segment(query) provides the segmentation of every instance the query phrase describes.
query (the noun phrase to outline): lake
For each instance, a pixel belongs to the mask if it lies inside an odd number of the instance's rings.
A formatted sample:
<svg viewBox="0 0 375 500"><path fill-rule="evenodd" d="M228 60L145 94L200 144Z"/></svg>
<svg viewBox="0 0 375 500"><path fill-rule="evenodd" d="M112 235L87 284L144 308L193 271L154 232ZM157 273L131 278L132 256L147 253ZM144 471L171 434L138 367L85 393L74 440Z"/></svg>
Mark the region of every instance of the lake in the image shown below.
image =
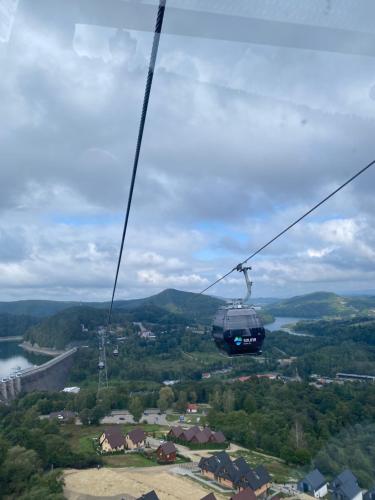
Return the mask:
<svg viewBox="0 0 375 500"><path fill-rule="evenodd" d="M307 318L289 317L275 317L275 321L272 323L265 325L265 328L270 331L282 330L283 331L291 335L309 337L313 336L307 334L295 332L286 327L285 326L285 325L289 325L297 323L298 321L307 320L309 319Z"/></svg>
<svg viewBox="0 0 375 500"><path fill-rule="evenodd" d="M18 369L24 369L36 365L40 365L52 358L42 355L38 355L26 351L19 347L19 341L12 342L0 342L0 378L6 377Z"/></svg>

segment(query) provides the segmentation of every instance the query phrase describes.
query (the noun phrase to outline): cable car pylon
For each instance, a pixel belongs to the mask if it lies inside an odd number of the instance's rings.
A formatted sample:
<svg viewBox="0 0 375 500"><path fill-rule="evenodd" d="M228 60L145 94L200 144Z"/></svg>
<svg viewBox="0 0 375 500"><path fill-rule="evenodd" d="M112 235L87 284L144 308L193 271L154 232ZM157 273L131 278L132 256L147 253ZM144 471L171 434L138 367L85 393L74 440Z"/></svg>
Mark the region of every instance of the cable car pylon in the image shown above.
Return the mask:
<svg viewBox="0 0 375 500"><path fill-rule="evenodd" d="M106 330L102 328L99 332L99 350L98 373L99 371L98 378L98 396L102 389L108 388L108 374L107 370L106 349Z"/></svg>

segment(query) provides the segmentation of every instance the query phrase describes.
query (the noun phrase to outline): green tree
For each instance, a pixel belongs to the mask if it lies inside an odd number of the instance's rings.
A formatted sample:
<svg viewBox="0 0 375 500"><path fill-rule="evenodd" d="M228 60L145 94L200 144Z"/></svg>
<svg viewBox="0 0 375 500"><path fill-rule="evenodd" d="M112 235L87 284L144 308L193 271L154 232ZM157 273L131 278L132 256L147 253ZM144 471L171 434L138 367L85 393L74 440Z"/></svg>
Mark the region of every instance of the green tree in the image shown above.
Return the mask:
<svg viewBox="0 0 375 500"><path fill-rule="evenodd" d="M224 412L228 413L232 411L233 412L235 399L233 391L231 389L228 389L224 392L223 397L223 406Z"/></svg>
<svg viewBox="0 0 375 500"><path fill-rule="evenodd" d="M12 494L18 494L28 487L27 485L32 476L40 472L41 470L41 464L36 452L32 450L28 450L20 446L15 446L9 449L0 471L2 482L6 485L6 492Z"/></svg>
<svg viewBox="0 0 375 500"><path fill-rule="evenodd" d="M176 408L179 412L183 413L186 411L187 403L187 395L186 391L179 391L178 399L176 404Z"/></svg>
<svg viewBox="0 0 375 500"><path fill-rule="evenodd" d="M139 422L144 410L142 402L140 398L136 396L137 397L131 397L129 406L129 410L130 412L133 416L135 421Z"/></svg>
<svg viewBox="0 0 375 500"><path fill-rule="evenodd" d="M169 387L162 387L159 392L159 398L157 404L161 411L164 412L171 406L174 400L174 394L173 390Z"/></svg>

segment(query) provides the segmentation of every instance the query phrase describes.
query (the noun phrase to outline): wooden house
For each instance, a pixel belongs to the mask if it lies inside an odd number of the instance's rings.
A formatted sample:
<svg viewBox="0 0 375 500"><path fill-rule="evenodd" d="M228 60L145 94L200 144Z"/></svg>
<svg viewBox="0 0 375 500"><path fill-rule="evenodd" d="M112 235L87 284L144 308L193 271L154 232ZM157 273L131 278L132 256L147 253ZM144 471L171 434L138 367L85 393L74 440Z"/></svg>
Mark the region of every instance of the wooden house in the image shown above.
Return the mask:
<svg viewBox="0 0 375 500"><path fill-rule="evenodd" d="M139 428L135 428L126 435L125 440L126 449L130 450L141 449L139 448L144 448L146 443L146 436L145 432L141 429Z"/></svg>
<svg viewBox="0 0 375 500"><path fill-rule="evenodd" d="M172 463L176 461L177 455L177 450L174 444L175 443L170 442L166 442L162 443L156 451L158 462L167 463Z"/></svg>
<svg viewBox="0 0 375 500"><path fill-rule="evenodd" d="M120 428L113 427L108 429L104 430L99 439L99 443L102 451L107 452L125 451L125 439Z"/></svg>

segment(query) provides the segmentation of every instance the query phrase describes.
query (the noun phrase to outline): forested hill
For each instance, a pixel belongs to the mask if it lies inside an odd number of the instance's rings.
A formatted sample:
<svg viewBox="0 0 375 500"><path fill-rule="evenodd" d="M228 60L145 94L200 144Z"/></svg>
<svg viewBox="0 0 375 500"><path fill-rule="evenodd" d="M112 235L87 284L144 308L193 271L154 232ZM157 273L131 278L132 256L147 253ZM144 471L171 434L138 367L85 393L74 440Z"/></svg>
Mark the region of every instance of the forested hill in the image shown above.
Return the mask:
<svg viewBox="0 0 375 500"><path fill-rule="evenodd" d="M142 321L159 325L192 325L198 323L209 324L218 306L222 304L222 300L206 296L174 290L166 290L160 294L144 299L125 301L118 301L114 309L112 318L113 324L130 325L134 322ZM40 319L36 325L26 331L24 339L34 344L45 347L65 348L71 343L93 340L93 331L100 325L106 325L108 303L97 303L95 307L83 305L63 310L49 317Z"/></svg>
<svg viewBox="0 0 375 500"><path fill-rule="evenodd" d="M268 300L264 299L259 300L264 306L264 312L277 316L289 316L309 318L320 318L324 316L340 316L361 313L366 313L375 308L375 296L362 296L348 297L326 292L319 292L278 301L271 299L272 303L266 306ZM203 295L171 289L167 289L157 294L146 298L114 301L114 309L127 311L146 306L156 306L174 314L183 315L189 318L193 317L198 321L205 323L209 322L218 307L223 304L224 300L207 295ZM50 316L67 309L80 306L89 307L97 309L108 309L109 302L89 302L29 300L11 302L0 302L0 314L5 313L17 315L26 315L41 318Z"/></svg>
<svg viewBox="0 0 375 500"><path fill-rule="evenodd" d="M37 323L37 319L35 317L23 315L14 315L7 313L0 313L0 337L4 337L23 336L27 329Z"/></svg>
<svg viewBox="0 0 375 500"><path fill-rule="evenodd" d="M210 320L219 306L224 304L223 300L206 295L202 295L194 293L181 291L173 289L167 289L153 296L142 299L129 300L125 301L117 301L114 308L130 310L140 306L151 305L160 307L174 314L181 314L190 317L195 317L201 321Z"/></svg>
<svg viewBox="0 0 375 500"><path fill-rule="evenodd" d="M23 301L4 302L0 302L0 314L25 315L37 317L45 317L50 316L65 309L79 305L79 303L73 302L52 301L44 300L21 300Z"/></svg>
<svg viewBox="0 0 375 500"><path fill-rule="evenodd" d="M345 297L337 295L333 293L323 292L314 293L283 300L267 307L265 310L275 316L310 318L320 318L324 316L346 316L361 313L368 313L370 309L375 309L375 297L371 296Z"/></svg>
<svg viewBox="0 0 375 500"><path fill-rule="evenodd" d="M106 311L87 307L77 307L75 308L67 309L41 321L41 322L27 330L24 336L25 340L33 344L37 344L44 347L53 347L58 349L62 349L72 342L89 340L89 333L83 330L82 325L91 332L91 330L101 324L105 324L106 316Z"/></svg>
<svg viewBox="0 0 375 500"><path fill-rule="evenodd" d="M166 289L160 293L149 297L138 299L115 301L114 308L124 310L133 310L141 306L150 305L161 307L172 313L180 314L191 316L193 311L197 318L201 321L212 317L218 306L223 304L224 300L205 295L171 289ZM80 306L89 307L97 309L108 309L109 302L76 302L72 301L66 302L58 301L36 300L23 300L25 301L5 302L0 302L0 313L8 313L16 315L28 315L42 318L53 315L64 310Z"/></svg>

